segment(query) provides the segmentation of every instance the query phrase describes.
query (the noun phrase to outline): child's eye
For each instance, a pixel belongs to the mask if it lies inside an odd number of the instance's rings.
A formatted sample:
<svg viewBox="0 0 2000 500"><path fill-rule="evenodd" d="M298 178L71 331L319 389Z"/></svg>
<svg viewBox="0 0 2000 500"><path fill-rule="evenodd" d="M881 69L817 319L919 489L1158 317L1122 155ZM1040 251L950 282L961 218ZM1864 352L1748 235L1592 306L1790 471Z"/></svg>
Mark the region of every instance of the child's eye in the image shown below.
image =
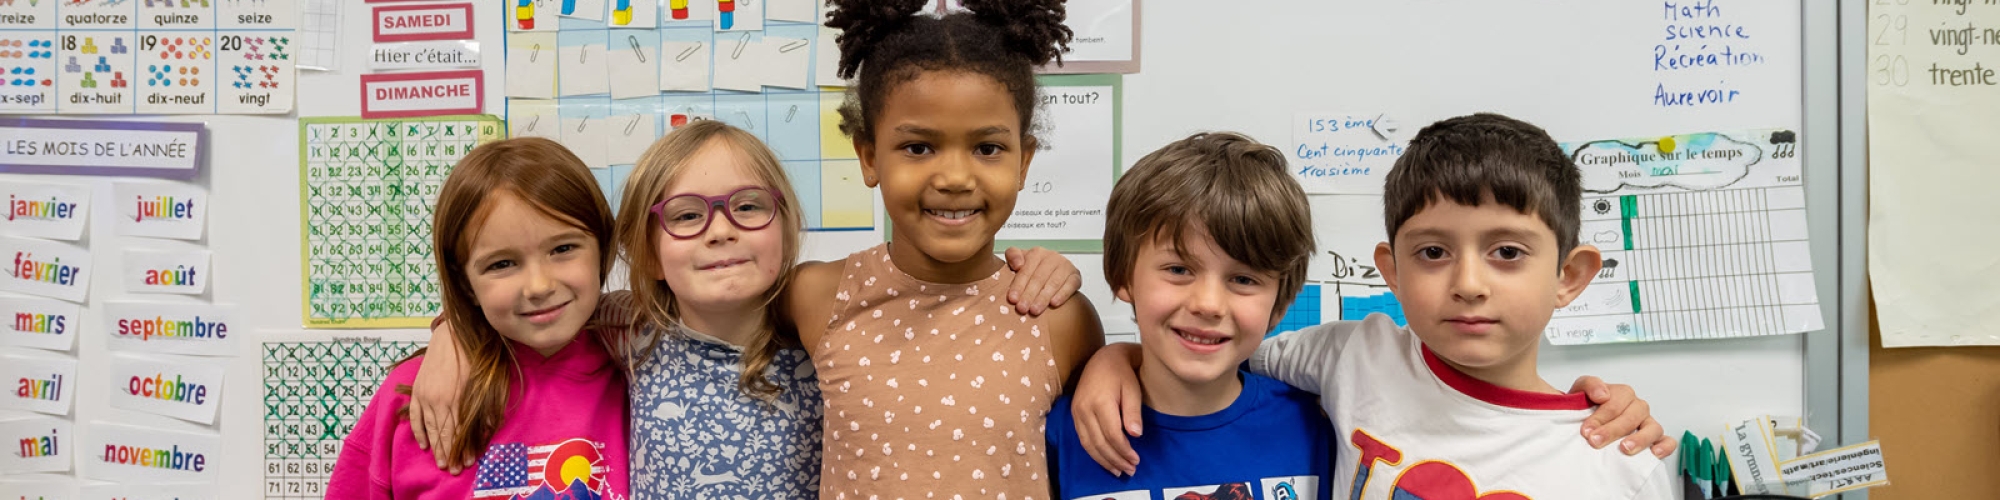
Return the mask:
<svg viewBox="0 0 2000 500"><path fill-rule="evenodd" d="M515 263L511 260L499 260L489 264L484 268L483 272L493 272L503 270L514 267Z"/></svg>
<svg viewBox="0 0 2000 500"><path fill-rule="evenodd" d="M1249 286L1253 287L1260 285L1260 280L1256 277L1245 275L1239 275L1231 278L1231 283L1242 286Z"/></svg>
<svg viewBox="0 0 2000 500"><path fill-rule="evenodd" d="M998 144L988 143L976 146L975 150L976 154L983 156L992 156L997 155L1004 151L1004 147Z"/></svg>
<svg viewBox="0 0 2000 500"><path fill-rule="evenodd" d="M1165 268L1165 271L1174 275L1186 275L1191 274L1191 271L1188 267L1179 265L1170 265Z"/></svg>
<svg viewBox="0 0 2000 500"><path fill-rule="evenodd" d="M1518 260L1526 257L1526 253L1525 249L1513 246L1504 246L1494 250L1493 255L1502 260Z"/></svg>
<svg viewBox="0 0 2000 500"><path fill-rule="evenodd" d="M1443 258L1447 255L1445 251L1442 247L1434 246L1429 246L1418 249L1416 253L1418 257L1427 260L1438 260Z"/></svg>
<svg viewBox="0 0 2000 500"><path fill-rule="evenodd" d="M580 248L580 245L572 243L567 243L556 246L551 252L555 254L560 254L569 252Z"/></svg>
<svg viewBox="0 0 2000 500"><path fill-rule="evenodd" d="M930 146L926 144L910 144L902 147L901 149L908 154L920 156L929 154L933 151Z"/></svg>

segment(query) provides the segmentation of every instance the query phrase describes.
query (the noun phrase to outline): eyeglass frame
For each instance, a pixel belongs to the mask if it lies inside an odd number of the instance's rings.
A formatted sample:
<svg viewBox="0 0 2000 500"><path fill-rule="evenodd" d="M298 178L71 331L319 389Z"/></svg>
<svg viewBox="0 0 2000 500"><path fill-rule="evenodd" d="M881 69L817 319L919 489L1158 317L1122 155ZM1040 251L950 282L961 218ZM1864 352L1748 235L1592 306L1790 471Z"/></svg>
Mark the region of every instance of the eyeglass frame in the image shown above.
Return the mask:
<svg viewBox="0 0 2000 500"><path fill-rule="evenodd" d="M741 187L719 196L709 196L693 193L685 193L669 196L652 205L649 211L658 221L658 226L669 236L677 240L687 240L700 238L709 228L715 219L714 215L718 209L727 204L729 199L745 191L754 190L761 190L771 195L774 202L772 219L757 227L748 227L737 220L731 210L721 210L728 222L741 230L754 231L768 227L778 219L784 208L784 199L781 192L763 187L754 185ZM693 197L703 201L707 210L702 228L685 237L676 234L667 227L667 220L662 212L668 203L682 197Z"/></svg>

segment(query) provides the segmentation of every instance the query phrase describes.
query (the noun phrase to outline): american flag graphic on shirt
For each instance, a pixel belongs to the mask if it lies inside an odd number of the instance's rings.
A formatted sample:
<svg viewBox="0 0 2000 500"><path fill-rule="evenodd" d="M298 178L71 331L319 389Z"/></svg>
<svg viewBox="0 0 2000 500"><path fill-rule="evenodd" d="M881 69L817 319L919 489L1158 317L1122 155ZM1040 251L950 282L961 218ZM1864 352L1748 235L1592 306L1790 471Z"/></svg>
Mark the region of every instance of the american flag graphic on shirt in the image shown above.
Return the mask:
<svg viewBox="0 0 2000 500"><path fill-rule="evenodd" d="M480 461L475 481L473 499L553 498L572 499L597 499L608 469L601 456L602 444L584 439L570 439L553 444L529 447L521 442L491 445Z"/></svg>

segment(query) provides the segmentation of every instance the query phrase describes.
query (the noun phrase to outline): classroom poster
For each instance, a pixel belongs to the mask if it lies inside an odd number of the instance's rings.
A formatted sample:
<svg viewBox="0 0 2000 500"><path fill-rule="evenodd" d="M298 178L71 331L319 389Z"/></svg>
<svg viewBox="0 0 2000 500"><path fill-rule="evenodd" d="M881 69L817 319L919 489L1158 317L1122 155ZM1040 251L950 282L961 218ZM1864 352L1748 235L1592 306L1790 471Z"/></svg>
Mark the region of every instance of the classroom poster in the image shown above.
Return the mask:
<svg viewBox="0 0 2000 500"><path fill-rule="evenodd" d="M1544 334L1557 345L1740 337L1808 332L1824 328L1810 258L1805 201L1796 132L1782 128L1581 141L1561 145L1582 172L1583 190L1579 239L1600 249L1603 267L1587 289L1568 306L1556 311ZM1314 196L1312 205L1319 250L1309 268L1309 282L1273 332L1291 331L1333 320L1358 320L1382 312L1402 324L1401 307L1374 262L1374 246L1387 240L1379 195Z"/></svg>
<svg viewBox="0 0 2000 500"><path fill-rule="evenodd" d="M239 1L48 1L0 1L0 46L6 49L0 63L0 112L32 114L285 114L293 111L295 74L293 37L298 24L295 2Z"/></svg>
<svg viewBox="0 0 2000 500"><path fill-rule="evenodd" d="M431 250L432 201L458 159L477 145L504 137L504 124L492 116L452 116L402 120L365 120L353 118L300 118L301 199L304 323L311 328L404 328L424 326L441 311L442 300Z"/></svg>
<svg viewBox="0 0 2000 500"><path fill-rule="evenodd" d="M1868 9L1867 82L1868 197L1868 276L1884 347L1984 345L2000 345L2000 330L1986 313L2000 309L2000 293L1993 288L1992 248L2000 243L1993 216L1992 187L2000 184L2000 152L1992 148L1994 117L2000 115L2000 53L1990 48L2000 42L2000 8L1990 2L1870 2Z"/></svg>
<svg viewBox="0 0 2000 500"><path fill-rule="evenodd" d="M1029 130L1037 138L1037 150L1006 226L996 234L997 246L1042 246L1059 251L1082 252L1102 252L1106 205L1120 170L1122 79L1119 75L1090 75L1040 76L1042 85L1035 122Z"/></svg>
<svg viewBox="0 0 2000 500"><path fill-rule="evenodd" d="M299 340L300 336L262 343L263 388L264 497L268 500L320 500L345 440L391 367L423 345L418 342L383 341L379 338L352 338L340 341Z"/></svg>

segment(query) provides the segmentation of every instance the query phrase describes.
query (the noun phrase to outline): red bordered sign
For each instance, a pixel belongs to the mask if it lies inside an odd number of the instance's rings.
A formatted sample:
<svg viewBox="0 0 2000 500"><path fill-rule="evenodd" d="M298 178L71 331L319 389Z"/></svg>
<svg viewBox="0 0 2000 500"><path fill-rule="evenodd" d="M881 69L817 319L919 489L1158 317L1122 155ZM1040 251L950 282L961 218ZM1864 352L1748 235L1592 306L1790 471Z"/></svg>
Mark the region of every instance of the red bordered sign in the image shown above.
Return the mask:
<svg viewBox="0 0 2000 500"><path fill-rule="evenodd" d="M479 70L450 71L361 75L362 117L367 119L466 114L480 114L483 109L483 72Z"/></svg>
<svg viewBox="0 0 2000 500"><path fill-rule="evenodd" d="M473 7L470 3L438 4L381 6L373 8L373 37L375 42L391 42L470 39L474 38Z"/></svg>

